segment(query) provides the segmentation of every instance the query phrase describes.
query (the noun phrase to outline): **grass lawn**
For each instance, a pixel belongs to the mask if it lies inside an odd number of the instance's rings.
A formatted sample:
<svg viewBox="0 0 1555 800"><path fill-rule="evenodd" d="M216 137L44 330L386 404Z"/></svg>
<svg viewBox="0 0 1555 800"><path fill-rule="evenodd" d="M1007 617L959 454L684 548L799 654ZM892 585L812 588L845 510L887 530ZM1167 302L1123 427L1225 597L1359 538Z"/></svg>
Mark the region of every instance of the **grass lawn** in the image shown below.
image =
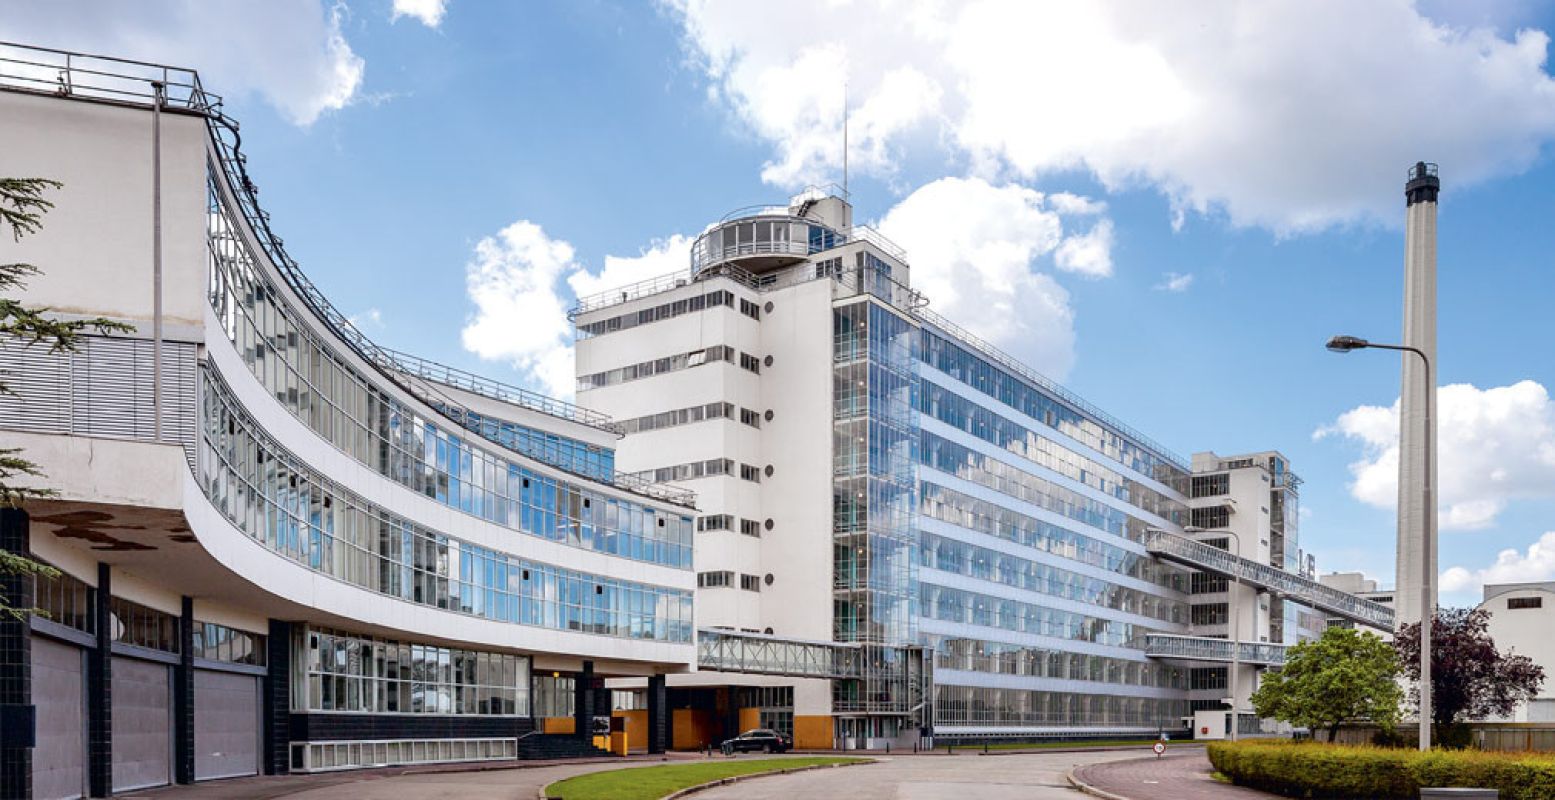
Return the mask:
<svg viewBox="0 0 1555 800"><path fill-rule="evenodd" d="M576 800L655 800L680 789L728 777L818 765L860 763L869 759L836 757L793 757L795 758L723 759L703 762L638 768L628 768L592 773L551 783L546 791L547 796Z"/></svg>

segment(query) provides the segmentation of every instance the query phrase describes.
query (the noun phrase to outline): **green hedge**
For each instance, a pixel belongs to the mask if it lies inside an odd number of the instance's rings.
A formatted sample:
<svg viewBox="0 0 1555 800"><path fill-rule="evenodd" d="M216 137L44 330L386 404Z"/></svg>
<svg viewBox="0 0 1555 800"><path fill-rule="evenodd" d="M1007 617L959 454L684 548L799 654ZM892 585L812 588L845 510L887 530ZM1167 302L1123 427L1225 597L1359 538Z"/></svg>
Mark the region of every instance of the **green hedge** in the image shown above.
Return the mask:
<svg viewBox="0 0 1555 800"><path fill-rule="evenodd" d="M1421 787L1475 787L1499 789L1501 800L1547 800L1555 797L1555 757L1545 755L1436 750L1426 754L1413 750L1281 741L1211 742L1207 754L1215 769L1239 785L1297 798L1345 798L1387 800L1416 800Z"/></svg>

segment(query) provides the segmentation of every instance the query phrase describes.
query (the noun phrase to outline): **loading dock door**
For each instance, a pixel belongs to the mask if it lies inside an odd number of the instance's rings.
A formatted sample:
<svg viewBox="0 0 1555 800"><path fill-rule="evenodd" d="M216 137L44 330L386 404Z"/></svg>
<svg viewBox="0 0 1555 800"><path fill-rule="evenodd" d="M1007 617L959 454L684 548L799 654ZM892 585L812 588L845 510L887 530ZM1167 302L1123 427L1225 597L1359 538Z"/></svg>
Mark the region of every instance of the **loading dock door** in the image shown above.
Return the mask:
<svg viewBox="0 0 1555 800"><path fill-rule="evenodd" d="M203 670L195 670L195 767L197 780L257 774L260 723L259 710L259 679L252 675Z"/></svg>
<svg viewBox="0 0 1555 800"><path fill-rule="evenodd" d="M33 752L33 796L39 800L83 797L86 791L86 742L85 683L83 649L34 635L31 642L33 701L38 710L36 746Z"/></svg>
<svg viewBox="0 0 1555 800"><path fill-rule="evenodd" d="M114 656L112 666L112 783L114 792L168 784L171 780L171 692L170 669L166 664Z"/></svg>

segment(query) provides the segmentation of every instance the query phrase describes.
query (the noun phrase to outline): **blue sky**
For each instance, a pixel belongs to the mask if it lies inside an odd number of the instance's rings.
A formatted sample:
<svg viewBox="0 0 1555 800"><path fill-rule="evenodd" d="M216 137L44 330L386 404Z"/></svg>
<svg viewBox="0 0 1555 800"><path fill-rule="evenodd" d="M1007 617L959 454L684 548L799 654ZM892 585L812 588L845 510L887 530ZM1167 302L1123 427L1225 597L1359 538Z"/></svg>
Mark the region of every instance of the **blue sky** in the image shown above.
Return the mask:
<svg viewBox="0 0 1555 800"><path fill-rule="evenodd" d="M1555 579L1555 356L1555 269L1555 84L1547 60L1555 7L1544 3L1153 4L1120 10L1104 4L850 2L796 5L779 20L756 4L567 2L511 4L426 0L222 4L69 2L9 6L0 17L0 39L194 66L241 123L252 172L287 247L339 306L381 343L542 389L564 386L571 366L563 311L576 295L684 267L686 238L734 207L782 200L807 184L838 180L844 80L851 110L850 186L857 219L873 222L905 247L931 303L1178 452L1282 449L1305 478L1302 540L1324 571L1360 569L1391 583L1394 531L1389 454L1399 361L1381 352L1330 355L1321 344L1336 332L1390 341L1399 335L1404 169L1417 158L1441 162L1440 284L1442 453L1444 603L1473 601L1482 580Z"/></svg>

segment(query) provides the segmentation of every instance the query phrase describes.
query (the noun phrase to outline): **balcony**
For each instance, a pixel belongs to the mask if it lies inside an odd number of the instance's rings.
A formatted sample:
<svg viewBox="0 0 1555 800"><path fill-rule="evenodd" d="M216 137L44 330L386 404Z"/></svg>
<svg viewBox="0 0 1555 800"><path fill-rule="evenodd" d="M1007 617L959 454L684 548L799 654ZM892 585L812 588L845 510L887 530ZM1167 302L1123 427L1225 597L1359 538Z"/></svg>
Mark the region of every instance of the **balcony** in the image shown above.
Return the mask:
<svg viewBox="0 0 1555 800"><path fill-rule="evenodd" d="M1143 543L1151 554L1165 560L1231 578L1286 597L1341 618L1388 632L1394 629L1394 613L1390 608L1259 562L1239 557L1213 546L1162 530L1149 530Z"/></svg>
<svg viewBox="0 0 1555 800"><path fill-rule="evenodd" d="M1160 659L1211 662L1232 662L1232 643L1226 639L1166 634L1147 634L1145 651L1147 656ZM1286 645L1258 642L1238 642L1240 663L1267 666L1281 666L1285 663Z"/></svg>

